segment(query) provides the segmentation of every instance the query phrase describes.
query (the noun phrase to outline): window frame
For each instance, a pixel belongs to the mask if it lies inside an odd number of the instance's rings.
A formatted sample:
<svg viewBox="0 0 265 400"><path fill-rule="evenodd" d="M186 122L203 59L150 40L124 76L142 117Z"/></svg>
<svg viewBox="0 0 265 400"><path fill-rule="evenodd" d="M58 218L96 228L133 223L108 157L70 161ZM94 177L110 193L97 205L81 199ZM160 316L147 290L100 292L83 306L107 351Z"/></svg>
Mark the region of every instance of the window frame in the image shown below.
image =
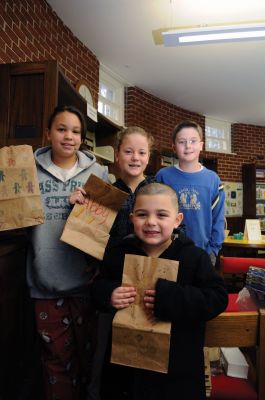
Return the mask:
<svg viewBox="0 0 265 400"><path fill-rule="evenodd" d="M98 105L98 111L100 112L107 118L114 123L123 127L124 123L124 96L125 82L123 81L112 72L107 67L100 65L99 74L99 82ZM101 83L108 89L112 91L114 95L114 99L112 100L108 99L108 98L101 95ZM104 107L110 107L110 109L117 113L117 118L113 117L104 111ZM103 109L100 108L100 102L102 103Z"/></svg>
<svg viewBox="0 0 265 400"><path fill-rule="evenodd" d="M231 126L231 122L222 120L215 119L215 118L205 116L205 151L212 152L227 154L231 154L232 152L232 139ZM207 134L207 129L208 127L216 130L223 131L224 135L224 138L220 137L219 138L214 136L215 135L209 136ZM209 147L209 142L210 140L215 141L213 140L226 145L222 145L222 148L217 148ZM224 147L226 146L226 150Z"/></svg>

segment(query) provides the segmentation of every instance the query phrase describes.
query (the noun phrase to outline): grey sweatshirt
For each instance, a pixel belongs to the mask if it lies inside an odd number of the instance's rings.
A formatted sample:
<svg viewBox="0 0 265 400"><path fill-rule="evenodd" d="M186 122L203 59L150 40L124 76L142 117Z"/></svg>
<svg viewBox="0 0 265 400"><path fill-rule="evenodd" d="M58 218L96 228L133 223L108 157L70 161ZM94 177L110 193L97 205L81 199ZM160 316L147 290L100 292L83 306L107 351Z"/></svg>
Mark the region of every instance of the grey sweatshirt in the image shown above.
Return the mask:
<svg viewBox="0 0 265 400"><path fill-rule="evenodd" d="M59 179L46 170L51 163L51 147L46 147L36 150L34 155L36 161L39 183L45 214L45 223L29 228L29 246L27 260L27 282L30 289L31 298L53 298L83 295L87 292L87 288L90 277L88 265L93 261L92 257L73 247L61 241L60 238L67 218L72 208L69 202L69 194L77 187L83 186L91 173L108 182L108 172L106 168L96 163L95 157L92 153L85 151L78 151L78 169L75 176L64 182Z"/></svg>

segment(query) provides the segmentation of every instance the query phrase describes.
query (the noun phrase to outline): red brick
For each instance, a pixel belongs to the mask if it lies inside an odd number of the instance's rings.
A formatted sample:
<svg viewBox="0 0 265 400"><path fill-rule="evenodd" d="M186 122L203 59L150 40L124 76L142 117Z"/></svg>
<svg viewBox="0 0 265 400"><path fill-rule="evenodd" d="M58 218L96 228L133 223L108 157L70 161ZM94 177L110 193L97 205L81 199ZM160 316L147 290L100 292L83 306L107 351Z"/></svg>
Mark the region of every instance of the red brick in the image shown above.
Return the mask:
<svg viewBox="0 0 265 400"><path fill-rule="evenodd" d="M9 46L11 46L12 41L11 39L6 32L2 29L0 29L0 37L5 44Z"/></svg>
<svg viewBox="0 0 265 400"><path fill-rule="evenodd" d="M28 46L27 46L22 42L20 42L19 45L20 48L23 52L25 56L25 60L27 59L31 59L31 52Z"/></svg>
<svg viewBox="0 0 265 400"><path fill-rule="evenodd" d="M29 41L27 41L27 45L29 49L31 52L32 53L36 55L38 55L38 49L34 44Z"/></svg>
<svg viewBox="0 0 265 400"><path fill-rule="evenodd" d="M0 61L1 61L0 63L9 63L10 61L10 59L8 55L7 55L5 50L4 47L0 46Z"/></svg>
<svg viewBox="0 0 265 400"><path fill-rule="evenodd" d="M2 51L4 53L6 45L6 44L2 38L0 36L0 48Z"/></svg>
<svg viewBox="0 0 265 400"><path fill-rule="evenodd" d="M8 3L7 4L6 11L5 9L1 10L1 14L5 21L7 25L10 25L8 26L12 27L12 20L14 13L12 9Z"/></svg>
<svg viewBox="0 0 265 400"><path fill-rule="evenodd" d="M17 54L11 49L9 48L11 47L6 46L6 53L9 57L10 58L10 62L19 62L23 61L23 59L22 61L18 55L17 57Z"/></svg>
<svg viewBox="0 0 265 400"><path fill-rule="evenodd" d="M24 32L22 32L22 31L19 27L19 26L15 24L14 23L12 28L14 32L20 41L23 41L25 44L26 40L26 36Z"/></svg>
<svg viewBox="0 0 265 400"><path fill-rule="evenodd" d="M17 57L18 55L20 59L24 60L25 56L25 55L22 49L14 43L12 43L12 49L17 55Z"/></svg>
<svg viewBox="0 0 265 400"><path fill-rule="evenodd" d="M25 37L31 41L33 38L32 32L29 28L28 30L27 24L25 24L21 23L20 25L20 29L25 36Z"/></svg>
<svg viewBox="0 0 265 400"><path fill-rule="evenodd" d="M0 13L0 28L4 30L5 22L5 21L2 15Z"/></svg>
<svg viewBox="0 0 265 400"><path fill-rule="evenodd" d="M24 6L27 10L29 13L33 14L35 9L35 5L36 1L32 0L26 0L24 4Z"/></svg>
<svg viewBox="0 0 265 400"><path fill-rule="evenodd" d="M6 33L14 43L18 45L19 38L18 37L15 31L8 26L6 26L5 31Z"/></svg>

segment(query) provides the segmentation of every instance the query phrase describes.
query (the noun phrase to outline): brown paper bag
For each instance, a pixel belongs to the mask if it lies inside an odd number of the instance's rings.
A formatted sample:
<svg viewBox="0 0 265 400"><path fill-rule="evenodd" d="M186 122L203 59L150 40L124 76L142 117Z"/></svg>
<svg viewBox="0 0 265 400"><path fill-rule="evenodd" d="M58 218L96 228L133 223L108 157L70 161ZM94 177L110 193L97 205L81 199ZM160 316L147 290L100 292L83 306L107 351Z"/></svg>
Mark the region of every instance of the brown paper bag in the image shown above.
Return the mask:
<svg viewBox="0 0 265 400"><path fill-rule="evenodd" d="M102 260L109 237L109 232L112 226L118 211L122 204L127 199L128 194L105 182L91 173L84 187L87 194L87 202L83 205L76 204L74 207L67 220L61 238L61 240L89 254L98 259Z"/></svg>
<svg viewBox="0 0 265 400"><path fill-rule="evenodd" d="M0 149L0 231L21 228L44 223L44 213L39 188L36 167L33 154L32 147L28 145L20 145L16 146L4 147Z"/></svg>
<svg viewBox="0 0 265 400"><path fill-rule="evenodd" d="M148 319L144 310L143 299L145 289L150 289L154 288L158 278L163 278L169 280L176 281L178 269L178 262L172 260L132 255L126 255L125 258L122 282L122 286L133 286L137 288L137 294L136 301L128 307L117 312L113 320L112 331L112 349L111 362L132 367L167 373L168 368L170 341L171 323L169 322Z"/></svg>

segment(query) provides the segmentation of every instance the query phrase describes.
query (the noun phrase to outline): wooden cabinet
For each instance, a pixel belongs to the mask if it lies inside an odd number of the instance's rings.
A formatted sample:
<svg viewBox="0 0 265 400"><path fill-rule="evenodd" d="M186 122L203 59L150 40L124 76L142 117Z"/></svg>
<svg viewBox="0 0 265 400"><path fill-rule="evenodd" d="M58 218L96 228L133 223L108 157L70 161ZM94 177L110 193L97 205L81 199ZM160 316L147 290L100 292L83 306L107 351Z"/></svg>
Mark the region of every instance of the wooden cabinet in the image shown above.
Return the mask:
<svg viewBox="0 0 265 400"><path fill-rule="evenodd" d="M263 165L253 163L251 164L243 164L242 167L243 193L243 215L244 219L254 219L259 218L261 222L261 227L262 231L265 231L265 164Z"/></svg>
<svg viewBox="0 0 265 400"><path fill-rule="evenodd" d="M57 61L52 60L48 61L24 63L4 64L0 65L0 146L27 144L31 145L35 149L44 145L46 141L45 134L48 119L55 106L60 105L74 105L78 108L86 115L86 102L77 91L65 77L58 65Z"/></svg>

